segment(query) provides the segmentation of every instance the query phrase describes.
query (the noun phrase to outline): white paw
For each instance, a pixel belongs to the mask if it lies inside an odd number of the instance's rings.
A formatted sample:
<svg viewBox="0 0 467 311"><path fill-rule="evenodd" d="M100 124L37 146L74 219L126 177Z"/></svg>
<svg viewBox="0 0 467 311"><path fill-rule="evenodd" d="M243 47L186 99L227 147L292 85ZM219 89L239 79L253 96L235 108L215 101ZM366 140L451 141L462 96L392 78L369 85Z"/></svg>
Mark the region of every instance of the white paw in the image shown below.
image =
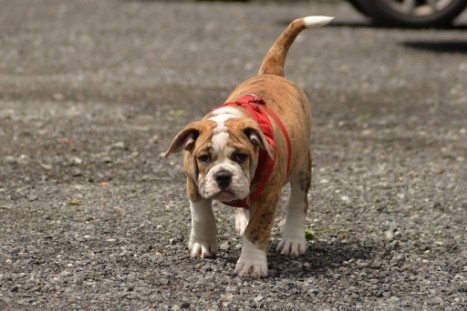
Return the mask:
<svg viewBox="0 0 467 311"><path fill-rule="evenodd" d="M247 277L249 276L259 278L268 276L267 260L267 256L265 252L259 249L252 243L244 237L243 240L243 246L241 255L236 265L235 272L241 277Z"/></svg>
<svg viewBox="0 0 467 311"><path fill-rule="evenodd" d="M286 255L298 256L304 254L306 250L306 241L305 237L295 238L290 238L284 237L280 242L277 247L277 251L281 252L281 254Z"/></svg>
<svg viewBox="0 0 467 311"><path fill-rule="evenodd" d="M196 239L192 237L191 236L188 246L190 250L191 254L191 257L197 257L202 258L213 257L216 255L217 251L217 244L215 240L207 241L196 241Z"/></svg>
<svg viewBox="0 0 467 311"><path fill-rule="evenodd" d="M242 255L238 261L236 265L235 272L241 277L249 277L249 276L257 278L265 277L268 275L267 262L266 258L262 259L250 258L242 258Z"/></svg>

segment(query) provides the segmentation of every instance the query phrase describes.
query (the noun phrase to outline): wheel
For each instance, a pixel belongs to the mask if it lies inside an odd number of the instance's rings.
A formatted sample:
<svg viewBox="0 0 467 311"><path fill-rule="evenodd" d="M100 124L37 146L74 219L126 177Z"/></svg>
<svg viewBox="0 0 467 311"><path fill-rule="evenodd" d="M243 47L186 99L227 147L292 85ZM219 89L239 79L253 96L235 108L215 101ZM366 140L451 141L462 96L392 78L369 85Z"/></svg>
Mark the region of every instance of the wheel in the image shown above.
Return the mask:
<svg viewBox="0 0 467 311"><path fill-rule="evenodd" d="M467 5L467 0L370 0L349 0L359 11L363 11L365 15L367 15L377 24L388 26L417 27L441 27L450 25L455 18L460 15Z"/></svg>

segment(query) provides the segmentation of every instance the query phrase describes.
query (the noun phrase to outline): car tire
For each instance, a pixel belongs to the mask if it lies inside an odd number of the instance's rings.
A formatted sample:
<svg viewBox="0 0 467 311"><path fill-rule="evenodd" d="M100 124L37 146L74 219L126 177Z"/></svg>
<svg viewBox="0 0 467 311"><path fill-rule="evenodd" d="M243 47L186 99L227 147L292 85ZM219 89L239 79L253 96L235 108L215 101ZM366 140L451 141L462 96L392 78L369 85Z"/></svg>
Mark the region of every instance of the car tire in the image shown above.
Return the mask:
<svg viewBox="0 0 467 311"><path fill-rule="evenodd" d="M393 0L349 0L353 6L371 18L375 24L384 26L409 27L445 27L451 25L453 21L467 6L467 0L451 0L449 4L437 11L429 14L413 14L396 9L394 6L391 6L391 1L395 4L401 1Z"/></svg>

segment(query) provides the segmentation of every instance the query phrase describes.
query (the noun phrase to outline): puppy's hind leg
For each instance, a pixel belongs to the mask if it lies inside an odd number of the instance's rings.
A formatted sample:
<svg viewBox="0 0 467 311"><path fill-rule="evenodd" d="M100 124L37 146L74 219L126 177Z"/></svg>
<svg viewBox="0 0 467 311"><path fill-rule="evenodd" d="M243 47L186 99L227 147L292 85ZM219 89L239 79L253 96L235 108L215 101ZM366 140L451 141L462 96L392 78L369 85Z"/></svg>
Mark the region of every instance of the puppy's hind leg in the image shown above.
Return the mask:
<svg viewBox="0 0 467 311"><path fill-rule="evenodd" d="M250 214L248 210L243 208L237 208L236 211L235 223L236 227L236 231L239 236L243 236L245 230L249 222L250 218Z"/></svg>
<svg viewBox="0 0 467 311"><path fill-rule="evenodd" d="M301 170L295 175L291 181L291 190L288 205L285 228L282 238L277 247L277 251L279 251L283 254L297 256L305 253L306 249L305 227L306 215L308 207L308 199L307 195L311 184L311 154L309 151L308 158L303 165Z"/></svg>

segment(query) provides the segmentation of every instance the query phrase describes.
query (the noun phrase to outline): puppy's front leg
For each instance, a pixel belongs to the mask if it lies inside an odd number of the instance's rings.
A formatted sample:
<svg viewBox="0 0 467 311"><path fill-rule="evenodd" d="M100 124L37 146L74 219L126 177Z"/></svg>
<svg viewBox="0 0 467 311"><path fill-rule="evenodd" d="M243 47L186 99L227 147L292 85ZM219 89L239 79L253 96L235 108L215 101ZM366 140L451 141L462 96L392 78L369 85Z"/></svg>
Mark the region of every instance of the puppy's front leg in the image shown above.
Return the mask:
<svg viewBox="0 0 467 311"><path fill-rule="evenodd" d="M192 227L188 246L191 252L191 257L199 257L203 258L216 256L217 251L217 243L216 241L217 229L214 216L211 205L211 201L202 199L204 200L196 202L190 200L190 204L192 220Z"/></svg>
<svg viewBox="0 0 467 311"><path fill-rule="evenodd" d="M269 243L275 210L279 200L279 196L275 196L262 199L251 205L251 218L245 230L243 237L243 244L241 254L236 266L235 271L240 277L245 277L250 276L259 278L260 277L266 277L268 274L267 261L267 251Z"/></svg>
<svg viewBox="0 0 467 311"><path fill-rule="evenodd" d="M217 229L215 219L212 208L212 201L200 197L190 183L188 181L188 192L190 200L191 218L192 227L188 246L192 257L198 257L203 258L216 256L217 251L217 240L216 242Z"/></svg>

